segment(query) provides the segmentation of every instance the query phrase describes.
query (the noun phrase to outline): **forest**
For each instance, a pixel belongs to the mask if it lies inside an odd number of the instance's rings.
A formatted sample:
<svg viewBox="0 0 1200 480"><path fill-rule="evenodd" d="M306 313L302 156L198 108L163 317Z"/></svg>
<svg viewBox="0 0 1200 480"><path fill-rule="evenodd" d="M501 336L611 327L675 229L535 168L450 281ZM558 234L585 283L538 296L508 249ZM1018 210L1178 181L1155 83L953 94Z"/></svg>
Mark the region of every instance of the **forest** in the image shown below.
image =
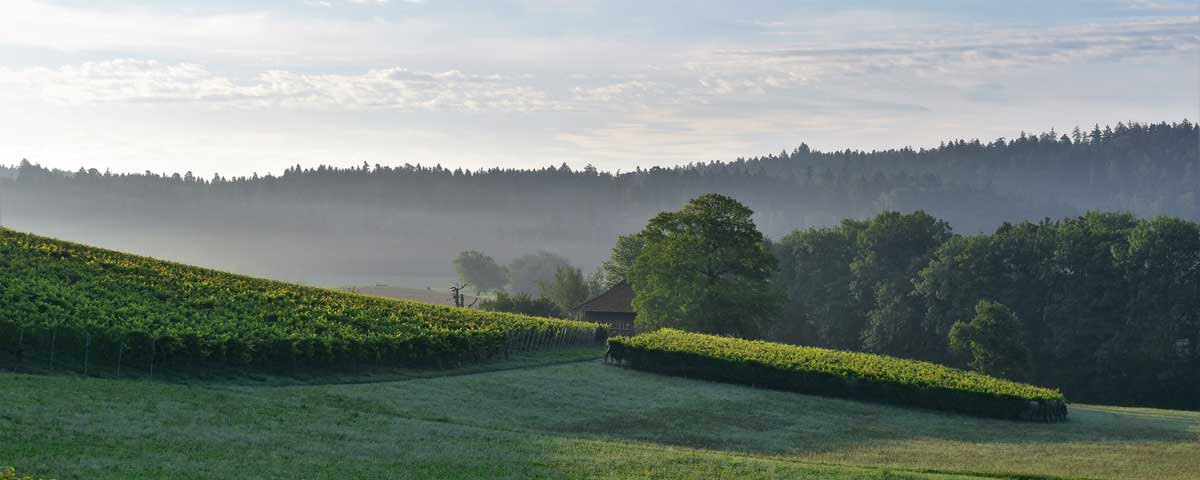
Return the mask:
<svg viewBox="0 0 1200 480"><path fill-rule="evenodd" d="M837 227L797 230L771 246L779 266L772 283L783 290L783 304L768 324L766 338L789 343L874 352L953 365L1011 379L1058 387L1075 402L1200 409L1200 254L1200 224L1166 216L1145 220L1126 213L1096 213L1055 221L1004 223L991 234L953 235L947 223L920 211L910 214L886 212L868 220L847 220Z"/></svg>
<svg viewBox="0 0 1200 480"><path fill-rule="evenodd" d="M991 140L952 140L933 148L822 152L804 145L772 155L616 172L563 164L537 169L462 170L427 164L365 165L347 168L297 165L284 171L251 176L198 178L190 173L113 173L93 168L66 171L40 167L34 158L0 170L0 225L23 230L232 271L333 287L351 282L377 282L417 287L446 284L455 277L446 260L464 250L484 250L503 262L542 250L559 254L589 272L604 260L616 237L638 231L656 213L673 209L703 193L721 193L735 198L755 211L754 223L770 238L779 238L796 229L838 225L844 218L865 219L883 211L923 211L945 220L958 234L990 231L1002 223L1076 216L1092 210L1127 211L1141 217L1167 215L1200 220L1200 128L1186 120L1173 123L1126 123L1062 133L1052 131Z"/></svg>
<svg viewBox="0 0 1200 480"><path fill-rule="evenodd" d="M947 222L922 211L907 213L886 211L866 220L846 219L838 226L799 229L776 241L763 237L751 220L753 212L732 198L710 193L690 201L682 210L658 214L641 232L619 238L602 270L607 285L624 279L631 286L637 327L642 333L668 328L733 337L880 354L961 367L989 375L1061 389L1074 402L1200 409L1200 224L1168 215L1143 220L1130 213L1093 212L1063 219L1004 223L989 234L958 235Z"/></svg>

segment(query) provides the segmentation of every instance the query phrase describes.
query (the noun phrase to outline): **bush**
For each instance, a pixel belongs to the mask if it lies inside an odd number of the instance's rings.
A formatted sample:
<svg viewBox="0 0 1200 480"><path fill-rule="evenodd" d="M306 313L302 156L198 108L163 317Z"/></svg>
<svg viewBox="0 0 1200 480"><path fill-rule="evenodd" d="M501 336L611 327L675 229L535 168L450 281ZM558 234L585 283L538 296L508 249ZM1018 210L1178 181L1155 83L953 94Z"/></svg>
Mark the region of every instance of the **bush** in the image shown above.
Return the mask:
<svg viewBox="0 0 1200 480"><path fill-rule="evenodd" d="M440 306L359 295L253 278L146 258L0 229L0 351L20 360L31 352L50 352L49 364L68 362L87 370L90 364L147 365L212 363L270 369L312 366L353 369L362 366L439 366L452 362L482 359L515 349L522 350L547 346L594 344L603 341L607 331L597 324Z"/></svg>
<svg viewBox="0 0 1200 480"><path fill-rule="evenodd" d="M545 297L534 298L527 294L522 293L512 294L505 292L498 292L495 299L484 300L480 304L480 308L484 310L513 313L542 317L561 318L566 316L556 303Z"/></svg>
<svg viewBox="0 0 1200 480"><path fill-rule="evenodd" d="M15 468L10 466L6 467L0 468L0 480L35 480L33 477L20 475Z"/></svg>
<svg viewBox="0 0 1200 480"><path fill-rule="evenodd" d="M647 371L812 394L874 401L1005 419L1048 421L1064 420L1068 414L1065 399L1059 391L1009 381L929 363L870 354L804 347L691 333L668 329L638 336L609 338L608 357L620 364Z"/></svg>

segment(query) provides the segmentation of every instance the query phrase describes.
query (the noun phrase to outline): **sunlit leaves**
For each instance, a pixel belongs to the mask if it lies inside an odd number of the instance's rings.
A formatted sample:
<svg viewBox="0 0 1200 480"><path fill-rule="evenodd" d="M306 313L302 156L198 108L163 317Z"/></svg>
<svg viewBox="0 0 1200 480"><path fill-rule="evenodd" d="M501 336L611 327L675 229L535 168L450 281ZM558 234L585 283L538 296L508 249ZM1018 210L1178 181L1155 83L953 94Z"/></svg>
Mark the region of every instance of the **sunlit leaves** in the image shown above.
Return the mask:
<svg viewBox="0 0 1200 480"><path fill-rule="evenodd" d="M797 346L699 334L670 329L662 330L633 337L616 337L609 339L609 356L637 368L814 393L929 407L1005 418L1056 419L1065 416L1064 398L1059 391L1010 381L927 362L902 359L873 354Z"/></svg>
<svg viewBox="0 0 1200 480"><path fill-rule="evenodd" d="M0 229L0 310L0 333L60 329L91 339L119 343L130 350L153 349L151 356L205 358L236 364L253 364L301 360L308 363L350 365L369 360L393 363L417 363L489 356L513 347L528 348L552 344L589 343L603 337L602 327L594 324L456 308L379 298L252 278L104 250Z"/></svg>

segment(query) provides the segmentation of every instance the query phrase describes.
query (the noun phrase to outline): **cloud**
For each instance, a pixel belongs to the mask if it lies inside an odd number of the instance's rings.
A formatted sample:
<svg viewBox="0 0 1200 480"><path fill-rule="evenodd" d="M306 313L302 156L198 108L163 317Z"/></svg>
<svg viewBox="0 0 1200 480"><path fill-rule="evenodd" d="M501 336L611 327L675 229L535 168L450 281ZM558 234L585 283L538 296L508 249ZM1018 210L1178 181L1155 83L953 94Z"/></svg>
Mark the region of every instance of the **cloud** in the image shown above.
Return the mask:
<svg viewBox="0 0 1200 480"><path fill-rule="evenodd" d="M839 78L869 76L899 73L944 75L950 73L967 76L972 73L1049 65L1103 61L1123 61L1193 52L1200 47L1200 34L1197 29L1199 16L1142 19L1118 22L1077 24L1048 28L1014 28L940 27L914 39L849 42L832 48L827 41L781 48L734 49L715 49L687 66L699 76L701 84L716 94L753 93L813 84ZM767 25L771 28L792 28L777 22Z"/></svg>
<svg viewBox="0 0 1200 480"><path fill-rule="evenodd" d="M1122 9L1133 11L1143 11L1159 13L1177 13L1196 12L1198 8L1197 2L1191 1L1153 0L1120 0L1119 4Z"/></svg>
<svg viewBox="0 0 1200 480"><path fill-rule="evenodd" d="M672 86L654 81L636 79L591 87L577 86L572 89L572 99L578 103L613 106L622 106L643 105L647 103L656 103L672 96Z"/></svg>
<svg viewBox="0 0 1200 480"><path fill-rule="evenodd" d="M293 108L319 110L487 111L529 112L563 108L541 91L520 83L519 79L498 75L473 75L454 70L437 73L413 71L402 68L373 69L358 75L330 74L305 74L273 69L260 73L248 82L238 82L212 72L203 66L191 63L167 64L152 60L119 59L57 68L35 68L20 70L0 70L0 85L23 88L55 104L74 105L104 103L195 103L238 108Z"/></svg>
<svg viewBox="0 0 1200 480"><path fill-rule="evenodd" d="M336 5L376 6L377 7L384 6L389 4L389 0L305 0L303 4L316 7L332 7ZM425 3L425 0L400 0L402 3L417 4Z"/></svg>

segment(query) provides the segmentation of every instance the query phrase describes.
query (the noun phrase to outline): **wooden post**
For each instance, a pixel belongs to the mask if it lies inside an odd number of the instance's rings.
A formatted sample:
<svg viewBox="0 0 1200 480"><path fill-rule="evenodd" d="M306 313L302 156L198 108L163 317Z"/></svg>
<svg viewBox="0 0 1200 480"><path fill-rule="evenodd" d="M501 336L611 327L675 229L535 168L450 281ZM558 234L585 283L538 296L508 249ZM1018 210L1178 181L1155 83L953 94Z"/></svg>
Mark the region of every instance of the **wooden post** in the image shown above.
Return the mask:
<svg viewBox="0 0 1200 480"><path fill-rule="evenodd" d="M51 328L52 336L50 348L49 367L51 371L53 370L55 351L56 333L56 329Z"/></svg>
<svg viewBox="0 0 1200 480"><path fill-rule="evenodd" d="M119 342L117 362L116 375L119 379L120 375L122 357L124 346L123 341Z"/></svg>
<svg viewBox="0 0 1200 480"><path fill-rule="evenodd" d="M88 369L88 358L90 351L90 334L85 333L85 353L83 367L83 375L86 376Z"/></svg>

